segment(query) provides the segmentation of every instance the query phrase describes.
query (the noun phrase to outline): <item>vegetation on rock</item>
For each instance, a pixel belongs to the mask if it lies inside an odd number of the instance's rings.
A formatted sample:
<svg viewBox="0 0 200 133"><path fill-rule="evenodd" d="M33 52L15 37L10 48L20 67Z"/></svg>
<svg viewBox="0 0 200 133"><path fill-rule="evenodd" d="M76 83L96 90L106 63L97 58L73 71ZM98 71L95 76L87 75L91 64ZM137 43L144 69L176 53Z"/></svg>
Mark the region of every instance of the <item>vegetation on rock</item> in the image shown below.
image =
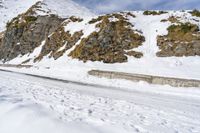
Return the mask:
<svg viewBox="0 0 200 133"><path fill-rule="evenodd" d="M159 15L167 13L168 12L162 11L147 11L149 10L145 11L144 10L143 15Z"/></svg>
<svg viewBox="0 0 200 133"><path fill-rule="evenodd" d="M99 21L101 22L96 25L96 27L100 29L99 32L94 32L86 38L84 38L81 42L69 55L70 56L84 61L85 62L89 60L92 61L102 61L105 63L120 63L128 61L127 60L127 56L125 55L130 55L139 58L141 57L142 53L139 54L141 55L135 54L128 54L124 51L126 50L130 50L139 46L144 42L145 38L137 33L132 29L133 25L127 21L127 20L123 15L119 14L111 14L113 15L109 15L101 16L97 18L90 21L89 23L95 23ZM116 21L111 21L108 19L113 18L113 16L118 20Z"/></svg>
<svg viewBox="0 0 200 133"><path fill-rule="evenodd" d="M0 49L1 47L4 34L4 32L0 32Z"/></svg>
<svg viewBox="0 0 200 133"><path fill-rule="evenodd" d="M157 56L163 57L174 56L191 56L200 55L200 36L199 27L196 25L188 22L188 23L175 24L168 27L168 34L164 36L158 36L157 38L157 42L160 49L160 50L157 54Z"/></svg>
<svg viewBox="0 0 200 133"><path fill-rule="evenodd" d="M9 22L7 24L7 29L5 32L4 37L0 40L2 40L2 44L0 47L0 59L4 59L4 61L8 61L20 55L24 55L33 52L34 49L40 45L43 40L59 26L63 21L64 20L55 15L45 16L35 16L30 13L34 8L30 8L26 13L18 15L18 16L14 18Z"/></svg>
<svg viewBox="0 0 200 133"><path fill-rule="evenodd" d="M130 52L126 52L126 55L135 57L136 58L141 58L143 55L143 53L134 51L128 51Z"/></svg>
<svg viewBox="0 0 200 133"><path fill-rule="evenodd" d="M162 19L161 22L168 22L168 21L172 23L180 23L179 18L180 17L175 16L171 16L167 19Z"/></svg>
<svg viewBox="0 0 200 133"><path fill-rule="evenodd" d="M130 12L121 12L120 14L116 13L104 15L105 16L100 16L96 18L94 18L88 22L90 23L88 24L93 24L102 20L105 20L107 18L113 18L111 17L117 18L121 20L123 19L128 20L126 19L129 15L130 16L135 18L136 16Z"/></svg>
<svg viewBox="0 0 200 133"><path fill-rule="evenodd" d="M179 25L172 25L169 27L167 28L169 29L167 29L170 34L172 34L176 32L177 33L184 33L182 34L197 32L199 31L199 27L197 25L193 24L192 24L188 22L189 23L183 23Z"/></svg>
<svg viewBox="0 0 200 133"><path fill-rule="evenodd" d="M49 56L55 58L53 59L58 59L60 57L69 49L74 46L76 42L80 39L83 34L82 31L78 32L75 32L74 35L72 35L68 32L65 32L63 26L60 26L51 36L47 38L45 44L42 49L42 50L39 56L34 60L35 62L40 60L45 56L49 54L51 55Z"/></svg>
<svg viewBox="0 0 200 133"><path fill-rule="evenodd" d="M195 9L196 10L194 10L190 12L189 13L193 16L200 17L200 11Z"/></svg>
<svg viewBox="0 0 200 133"><path fill-rule="evenodd" d="M69 19L73 22L82 22L84 20L82 18L78 18L74 16L71 16Z"/></svg>
<svg viewBox="0 0 200 133"><path fill-rule="evenodd" d="M37 20L37 17L35 17L36 12L37 8L39 10L41 7L42 2L40 1L38 2L29 8L26 12L21 14L14 18L9 22L7 22L6 28L8 28L12 26L18 28L19 28L26 25L31 22L33 22Z"/></svg>
<svg viewBox="0 0 200 133"><path fill-rule="evenodd" d="M15 28L19 29L23 28L31 23L36 21L37 19L37 17L33 16L25 16L22 14L20 15L19 15L11 20L11 21L7 23L6 27L7 29L11 28Z"/></svg>

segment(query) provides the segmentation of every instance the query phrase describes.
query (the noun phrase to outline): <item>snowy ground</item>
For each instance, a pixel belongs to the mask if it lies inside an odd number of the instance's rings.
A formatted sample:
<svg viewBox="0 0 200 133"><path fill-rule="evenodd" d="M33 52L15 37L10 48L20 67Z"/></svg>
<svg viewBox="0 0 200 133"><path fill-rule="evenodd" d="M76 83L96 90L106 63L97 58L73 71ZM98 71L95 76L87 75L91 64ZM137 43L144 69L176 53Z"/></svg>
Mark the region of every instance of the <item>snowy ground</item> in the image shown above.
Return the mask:
<svg viewBox="0 0 200 133"><path fill-rule="evenodd" d="M195 133L200 132L200 90L196 88L171 88L165 89L165 87L139 84L136 84L129 88L121 88L81 86L76 84L59 82L11 73L1 71L0 83L0 132L5 133L13 133L17 131L21 133L34 132L40 133L49 132L54 132L63 133L70 130L73 133L81 133L85 132L90 133L106 133L117 132L121 133L136 132L174 132Z"/></svg>

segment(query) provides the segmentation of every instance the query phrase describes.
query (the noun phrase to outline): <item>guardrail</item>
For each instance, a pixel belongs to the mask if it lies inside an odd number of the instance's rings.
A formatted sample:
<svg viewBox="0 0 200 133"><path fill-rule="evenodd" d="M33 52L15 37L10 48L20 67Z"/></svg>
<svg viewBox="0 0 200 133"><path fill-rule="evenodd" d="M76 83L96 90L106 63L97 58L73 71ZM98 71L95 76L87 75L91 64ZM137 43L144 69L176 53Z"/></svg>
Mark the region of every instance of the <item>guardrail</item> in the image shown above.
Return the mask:
<svg viewBox="0 0 200 133"><path fill-rule="evenodd" d="M173 87L200 87L200 80L186 79L179 78L167 77L155 76L151 75L135 74L125 73L121 72L105 71L96 70L92 70L88 72L88 74L94 76L99 77L103 77L111 79L122 79L129 80L135 82L144 81L150 84L165 85L169 85Z"/></svg>
<svg viewBox="0 0 200 133"><path fill-rule="evenodd" d="M33 66L31 65L20 65L6 64L0 64L0 67L8 67L21 68L29 68Z"/></svg>

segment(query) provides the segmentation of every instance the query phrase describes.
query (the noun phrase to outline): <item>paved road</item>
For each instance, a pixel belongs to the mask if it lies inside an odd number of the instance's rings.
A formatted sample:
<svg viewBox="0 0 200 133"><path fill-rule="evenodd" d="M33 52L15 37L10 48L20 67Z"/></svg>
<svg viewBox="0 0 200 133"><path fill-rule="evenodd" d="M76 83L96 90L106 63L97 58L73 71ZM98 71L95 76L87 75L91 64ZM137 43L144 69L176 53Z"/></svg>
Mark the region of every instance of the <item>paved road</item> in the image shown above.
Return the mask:
<svg viewBox="0 0 200 133"><path fill-rule="evenodd" d="M89 123L98 123L110 125L119 125L128 131L133 132L186 132L200 132L200 96L200 92L196 90L194 93L188 94L183 94L180 89L180 95L175 95L166 92L160 93L148 91L136 91L133 86L132 90L107 87L105 86L93 85L81 83L61 80L62 81L46 78L3 71L0 71L0 101L17 102L25 102L27 101L40 104L46 108L55 112L59 118L65 121L77 121Z"/></svg>

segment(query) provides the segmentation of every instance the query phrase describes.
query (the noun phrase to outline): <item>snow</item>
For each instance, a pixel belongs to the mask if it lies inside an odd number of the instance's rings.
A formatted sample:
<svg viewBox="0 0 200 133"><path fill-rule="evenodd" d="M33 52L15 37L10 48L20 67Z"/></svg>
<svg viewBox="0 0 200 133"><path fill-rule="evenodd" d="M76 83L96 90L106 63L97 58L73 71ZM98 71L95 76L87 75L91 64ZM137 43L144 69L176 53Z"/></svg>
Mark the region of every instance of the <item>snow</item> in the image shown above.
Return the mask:
<svg viewBox="0 0 200 133"><path fill-rule="evenodd" d="M15 103L20 101L14 101L16 102L14 103L6 102L0 103L0 109L1 107L0 114L0 132L5 133L15 133L16 131L22 133L28 133L26 132L32 133L36 133L34 132L41 133L47 132L50 133L54 133L56 128L56 131L59 133L65 133L63 132L70 128L68 128L62 123L57 120L52 119L52 116L46 112L45 112L41 109L42 107L36 104L23 104Z"/></svg>
<svg viewBox="0 0 200 133"><path fill-rule="evenodd" d="M16 15L23 13L29 9L32 5L39 1L43 2L42 3L41 6L41 10L36 10L37 15L41 15L56 14L60 16L61 17L66 18L70 16L76 16L83 17L94 16L94 13L93 13L88 9L81 6L71 0L58 0L60 1L54 0L22 0L4 0L3 3L3 7L0 7L0 19L1 17L0 26L0 32L4 31L6 26L6 23L11 20L13 20L11 19L18 16Z"/></svg>
<svg viewBox="0 0 200 133"><path fill-rule="evenodd" d="M19 103L1 102L0 105L0 109L1 107L0 114L0 132L5 133L16 133L16 131L22 133L46 133L44 132L53 133L66 133L66 131L70 131L70 133L84 133L82 132L89 133L101 133L110 132L108 131L116 132L116 129L114 129L107 127L107 131L102 130L104 129L98 129L98 127L96 127L88 126L87 124L78 122L69 122L67 123L55 117L54 119L52 116L55 112L45 109L40 105L36 103L22 104L21 102L17 101ZM120 133L125 133L125 131L121 130Z"/></svg>
<svg viewBox="0 0 200 133"><path fill-rule="evenodd" d="M109 19L110 22L114 22L119 21L119 19L114 17L110 18Z"/></svg>
<svg viewBox="0 0 200 133"><path fill-rule="evenodd" d="M91 24L87 23L92 19L92 17L88 17L83 20L84 21L78 22L72 22L68 23L65 27L64 25L65 31L66 33L68 30L71 35L74 35L75 32L79 32L82 31L83 33L82 39L83 38L84 38L90 35L92 32L97 31L98 31L96 27L95 27L97 23Z"/></svg>
<svg viewBox="0 0 200 133"><path fill-rule="evenodd" d="M20 0L5 0L1 2L3 2L3 7L0 7L0 19L1 17L0 26L0 32L4 31L6 26L6 23L12 19L12 18L17 17L17 15L22 13L29 9L30 7L38 1L40 0L22 0L24 1Z"/></svg>
<svg viewBox="0 0 200 133"><path fill-rule="evenodd" d="M117 133L150 132L161 132L165 133L174 132L182 132L187 133L200 131L200 90L193 88L188 89L182 88L178 88L155 86L142 83L129 83L126 81L120 81L120 83L128 84L129 88L122 88L104 87L81 85L70 83L66 83L44 79L37 78L23 75L5 72L0 72L1 85L0 83L0 132L13 133L17 131L22 133L31 132L55 132L62 133L68 131L76 133L108 133L112 132ZM105 81L101 81L102 83L106 83Z"/></svg>
<svg viewBox="0 0 200 133"><path fill-rule="evenodd" d="M167 28L171 25L170 22L166 22L166 23L161 22L162 19L165 19L169 17L169 14L165 14L156 16L148 15L150 16L143 15L143 12L139 12L136 17L136 18L131 17L130 20L134 25L136 30L137 29L138 29L142 31L144 36L146 40L141 47L140 47L136 49L140 51L145 54L143 55L146 57L150 57L152 58L156 56L156 52L159 51L157 44L157 39L156 39L158 35L165 35L169 32L167 32Z"/></svg>
<svg viewBox="0 0 200 133"><path fill-rule="evenodd" d="M81 38L76 44L76 45L67 51L63 56L56 60L51 59L47 56L43 58L40 62L33 63L34 58L38 56L40 52L43 45L35 49L34 53L31 53L24 56L20 56L6 63L15 64L19 64L31 58L31 61L27 64L36 66L27 70L21 70L28 73L35 73L41 75L46 75L56 77L67 79L71 79L80 81L84 81L88 79L87 71L94 69L132 73L147 74L152 75L174 77L190 79L200 79L200 56L186 57L172 57L160 58L155 55L159 50L157 45L156 38L159 35L167 35L167 27L172 24L169 22L161 22L162 19L166 19L171 16L176 16L180 17L180 21L186 22L188 21L200 25L200 18L192 17L190 13L178 11L170 11L166 14L158 15L153 16L153 15L148 16L144 15L142 11L135 11L131 12L136 16L136 18L128 17L129 21L134 25L134 29L142 32L145 38L145 41L142 46L141 46L132 50L143 52L144 56L140 59L137 59L132 57L128 57L128 62L126 63L106 64L102 62L90 62L84 63L75 59L71 59L68 55L80 42L82 38L85 38L95 31L98 31L99 29L95 27L98 22L94 24L87 23L94 17L92 13L88 10L83 7L81 7L72 1L70 0L59 0L61 1L43 0L43 9L51 10L51 12L59 15L65 17L72 15L83 18L83 21L79 22L70 22L64 27L66 32L67 30L72 36L75 32L82 31L84 35ZM13 17L12 13L15 14L16 16L15 8L11 8L12 2L6 1L4 3L6 7L10 7L7 9L0 9L3 18L5 12L7 16L6 19ZM37 0L27 3L21 3L17 0L15 4L17 4L16 10L25 11L25 5L28 9L29 4L33 4ZM118 21L111 17L110 21ZM1 27L2 28L6 26L4 22ZM71 77L67 74L69 73L74 76ZM11 13L7 13L8 9ZM195 21L194 19L199 20L199 21ZM64 47L60 48L61 51ZM49 68L47 70L44 68ZM73 12L70 10L74 10Z"/></svg>
<svg viewBox="0 0 200 133"><path fill-rule="evenodd" d="M31 60L29 61L33 63L35 58L38 57L38 56L41 52L42 48L45 44L45 41L42 41L41 45L34 49L35 50L31 53L29 53L25 55L24 56L20 55L16 58L11 61L16 62L13 64L19 64L25 61L29 60Z"/></svg>
<svg viewBox="0 0 200 133"><path fill-rule="evenodd" d="M87 72L93 69L134 73L184 78L189 79L200 79L200 57L175 57L159 58L154 54L159 50L156 43L156 37L159 35L167 35L166 28L172 23L166 22L159 22L163 19L167 19L171 15L179 16L181 21L185 22L188 21L200 25L200 22L194 20L200 18L193 17L189 14L178 11L171 11L166 14L155 16L145 16L140 12L132 12L137 18L129 17L129 21L134 25L133 29L141 31L146 40L141 47L133 50L140 51L145 55L140 59L136 59L128 56L128 63L106 64L102 62L93 62L89 61L84 63L68 56L69 52L79 45L80 41L72 48L67 51L63 56L56 60L47 56L39 62L34 63L33 61L40 53L46 41L43 41L39 47L35 49L33 53L18 57L6 63L11 64L19 64L30 58L30 62L26 64L34 66L30 68L8 68L0 67L2 69L25 73L91 84L95 86L86 86L70 83L65 83L36 78L18 74L14 74L0 71L0 132L5 133L13 133L17 131L21 133L33 132L42 133L46 132L53 133L57 132L62 133L68 131L76 133L102 133L155 132L182 132L187 133L200 131L200 92L199 88L177 88L166 86L151 85L144 82L135 83L125 80L98 78L88 75ZM93 32L99 30L94 26L97 24L87 24L93 18L93 13L70 0L62 0L56 1L48 0L44 0L45 5L42 7L45 11L49 11L62 17L68 17L72 15L83 18L83 22L71 22L63 28L72 35L78 31L83 31L83 35L81 39L86 37ZM6 22L18 14L23 12L38 0L32 0L28 2L22 2L18 0L13 1L5 0L3 4L5 8L0 8L0 17L5 19L0 24L0 31L4 31ZM118 21L114 17L109 21ZM46 15L41 12L38 12L39 15ZM60 50L64 49L65 45L59 49ZM99 87L103 85L108 87Z"/></svg>
<svg viewBox="0 0 200 133"><path fill-rule="evenodd" d="M153 16L146 16L141 12L132 12L137 18L129 17L129 21L135 26L132 28L142 31L146 39L143 45L133 50L137 51L141 51L144 55L142 58L138 59L132 57L128 57L128 62L124 63L106 64L102 62L93 62L89 61L85 63L72 58L67 55L79 44L81 39L87 37L90 34L94 31L98 31L98 28L95 27L95 24L87 24L91 17L87 17L81 22L70 23L65 27L65 31L69 31L71 35L78 31L82 30L84 34L80 40L76 44L76 45L67 51L63 56L56 60L48 58L48 55L39 62L35 63L30 62L28 65L34 65L36 68L32 68L27 70L17 70L29 73L33 73L41 75L46 75L52 77L57 77L65 79L70 79L80 81L85 81L92 82L94 81L89 81L88 77L87 72L92 69L115 71L130 73L147 74L152 75L182 78L189 79L200 79L200 56L186 57L170 57L160 58L155 55L158 50L158 47L156 41L156 37L159 35L163 35L167 34L166 28L172 23L166 22L161 22L162 19L167 19L170 15L179 16L182 21L185 17L189 18L185 20L193 22L194 21L189 13L180 13L180 11L170 11L169 13L161 15ZM25 56L14 59L6 63L15 64L25 61L25 59L30 57ZM50 69L44 69L48 67ZM36 69L39 67L41 69ZM199 21L198 24L200 25Z"/></svg>

